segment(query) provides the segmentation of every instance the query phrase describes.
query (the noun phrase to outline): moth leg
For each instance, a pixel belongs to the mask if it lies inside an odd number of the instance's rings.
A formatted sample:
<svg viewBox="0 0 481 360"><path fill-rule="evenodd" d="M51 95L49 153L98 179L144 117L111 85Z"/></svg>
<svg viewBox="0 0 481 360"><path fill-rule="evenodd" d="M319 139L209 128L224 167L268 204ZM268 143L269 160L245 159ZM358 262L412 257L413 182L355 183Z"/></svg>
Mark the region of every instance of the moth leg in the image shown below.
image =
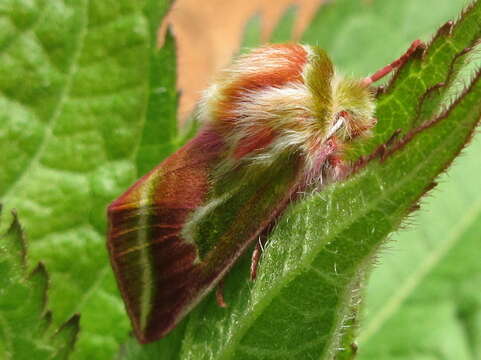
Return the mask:
<svg viewBox="0 0 481 360"><path fill-rule="evenodd" d="M257 274L257 270L263 248L263 246L261 240L259 239L254 250L252 254L251 260L250 273L250 277L253 282L256 278Z"/></svg>
<svg viewBox="0 0 481 360"><path fill-rule="evenodd" d="M394 144L395 142L398 138L402 131L401 129L397 129L392 135L386 143L386 144L388 147Z"/></svg>
<svg viewBox="0 0 481 360"><path fill-rule="evenodd" d="M423 49L427 46L420 40L414 40L409 49L401 56L390 64L379 70L375 73L369 77L365 78L362 82L364 86L368 86L373 83L381 79L396 69L403 65L416 50Z"/></svg>
<svg viewBox="0 0 481 360"><path fill-rule="evenodd" d="M350 172L350 168L349 167L346 163L340 156L336 155L330 155L328 158L329 165L331 168L332 174L332 178L336 180L340 180L344 179L348 176Z"/></svg>
<svg viewBox="0 0 481 360"><path fill-rule="evenodd" d="M225 302L223 290L224 290L224 281L222 278L218 284L216 288L216 294L215 292L216 300L216 301L219 307L224 308L228 307L228 304Z"/></svg>

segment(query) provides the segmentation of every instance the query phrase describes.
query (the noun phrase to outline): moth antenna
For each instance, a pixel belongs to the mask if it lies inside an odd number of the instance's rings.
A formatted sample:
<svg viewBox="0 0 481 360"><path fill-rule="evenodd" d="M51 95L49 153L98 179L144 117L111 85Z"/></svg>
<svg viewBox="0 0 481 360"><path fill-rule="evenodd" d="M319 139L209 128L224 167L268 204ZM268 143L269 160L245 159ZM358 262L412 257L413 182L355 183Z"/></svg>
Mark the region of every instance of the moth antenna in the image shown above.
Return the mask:
<svg viewBox="0 0 481 360"><path fill-rule="evenodd" d="M251 260L250 273L250 277L253 282L256 278L257 274L257 270L259 263L262 250L262 245L260 239L256 244L256 246L252 254Z"/></svg>
<svg viewBox="0 0 481 360"><path fill-rule="evenodd" d="M222 308L224 308L228 307L227 303L225 302L223 290L224 290L224 279L222 279L217 285L215 294L217 305Z"/></svg>
<svg viewBox="0 0 481 360"><path fill-rule="evenodd" d="M390 73L397 68L404 64L413 53L419 48L425 46L423 42L419 39L414 41L406 52L401 56L390 64L379 70L375 73L369 77L367 77L362 80L362 84L366 87L375 82L381 79Z"/></svg>

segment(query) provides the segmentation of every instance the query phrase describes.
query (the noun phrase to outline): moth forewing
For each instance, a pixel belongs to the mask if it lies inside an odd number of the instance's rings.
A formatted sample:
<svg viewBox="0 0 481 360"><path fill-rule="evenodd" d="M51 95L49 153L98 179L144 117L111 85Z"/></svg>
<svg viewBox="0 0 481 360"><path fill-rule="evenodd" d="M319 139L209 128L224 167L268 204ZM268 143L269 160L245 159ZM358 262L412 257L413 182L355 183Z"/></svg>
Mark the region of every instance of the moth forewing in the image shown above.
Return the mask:
<svg viewBox="0 0 481 360"><path fill-rule="evenodd" d="M205 295L222 277L245 250L275 218L289 202L300 181L300 161L294 157L280 159L278 163L243 182L236 182L234 177L220 184L209 185L207 173L218 163L215 154L198 159L204 147L195 140L187 145L137 183L129 191L110 206L109 211L110 228L109 247L112 263L137 336L141 342L148 342L163 336L175 326L185 313ZM186 187L196 186L198 193L193 196L182 196ZM189 232L194 235L187 240L181 231L185 227L190 227ZM192 160L179 167L179 161L188 157ZM196 178L196 184L190 183L191 178ZM172 203L177 197L181 200ZM195 216L198 211L202 216Z"/></svg>
<svg viewBox="0 0 481 360"><path fill-rule="evenodd" d="M179 235L191 211L201 205L209 186L207 174L212 164L217 161L218 149L207 150L201 143L201 135L190 142L137 182L124 194L111 204L108 210L109 223L109 237L108 246L112 265L123 297L137 337L142 342L148 342L159 338L174 326L178 318L190 301L195 284L194 279L198 270L195 264L197 257L195 245L184 241Z"/></svg>

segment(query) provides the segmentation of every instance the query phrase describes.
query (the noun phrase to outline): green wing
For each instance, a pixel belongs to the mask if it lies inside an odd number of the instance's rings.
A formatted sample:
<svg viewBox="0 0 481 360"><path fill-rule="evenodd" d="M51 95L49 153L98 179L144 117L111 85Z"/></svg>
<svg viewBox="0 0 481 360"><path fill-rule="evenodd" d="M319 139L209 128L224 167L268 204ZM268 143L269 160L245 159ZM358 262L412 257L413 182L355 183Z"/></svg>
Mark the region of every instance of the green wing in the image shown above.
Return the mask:
<svg viewBox="0 0 481 360"><path fill-rule="evenodd" d="M124 194L111 204L108 211L109 223L108 246L113 268L137 337L143 343L156 340L167 334L221 279L245 250L273 221L291 200L300 181L300 160L293 156L284 156L267 169L235 169L220 180L212 176L223 155L223 145L220 139L204 131L181 149L136 183Z"/></svg>

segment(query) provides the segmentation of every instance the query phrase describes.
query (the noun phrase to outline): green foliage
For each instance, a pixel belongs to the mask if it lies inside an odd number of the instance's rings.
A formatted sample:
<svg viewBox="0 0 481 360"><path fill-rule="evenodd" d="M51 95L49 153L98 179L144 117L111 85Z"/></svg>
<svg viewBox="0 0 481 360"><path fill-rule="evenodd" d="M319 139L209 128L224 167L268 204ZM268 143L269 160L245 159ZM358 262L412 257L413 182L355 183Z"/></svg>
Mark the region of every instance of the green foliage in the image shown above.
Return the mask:
<svg viewBox="0 0 481 360"><path fill-rule="evenodd" d="M249 48L257 47L261 45L261 29L262 23L260 14L256 14L251 17L248 21L245 26L241 47L241 51L248 51Z"/></svg>
<svg viewBox="0 0 481 360"><path fill-rule="evenodd" d="M415 218L415 226L394 236L395 242L389 244L390 251L383 254L370 279L367 295L365 313L359 338L361 359L384 358L388 359L421 358L434 354L438 357L458 359L476 359L480 357L479 312L481 305L478 288L481 271L477 254L479 245L479 235L474 235L470 230L479 226L481 213L481 195L479 188L481 139L476 137L447 175L443 175L433 197L423 202L422 210Z"/></svg>
<svg viewBox="0 0 481 360"><path fill-rule="evenodd" d="M47 299L48 277L44 265L40 263L29 274L26 261L27 252L25 236L15 214L13 220L8 230L0 239L0 357L5 360L50 359L67 359L74 345L79 328L79 315L74 315L56 331L52 330L51 321L52 314L47 309Z"/></svg>
<svg viewBox="0 0 481 360"><path fill-rule="evenodd" d="M479 191L479 155L481 144L479 140L468 149L466 155L450 173L450 181L442 184L429 205L431 213L421 213L418 222L427 225L398 235L392 252L384 255L380 266L373 274L367 294L367 314L360 332L360 359L421 359L430 357L452 359L479 359L481 355L481 295L479 289L481 270L479 258L479 236L481 229L481 195Z"/></svg>
<svg viewBox="0 0 481 360"><path fill-rule="evenodd" d="M146 118L141 140L137 154L137 158L136 163L139 174L147 173L167 155L173 152L179 146L175 141L177 133L176 116L178 101L176 82L177 70L175 41L171 32L169 31L166 37L165 42L162 48L158 50L155 47L151 56L151 63L149 87L150 91L148 104L146 112ZM162 129L161 133L158 129Z"/></svg>
<svg viewBox="0 0 481 360"><path fill-rule="evenodd" d="M417 213L410 229L394 234L387 247L389 251L382 251L364 292L366 297L359 335L359 359L420 359L424 358L475 359L480 358L479 311L481 303L477 289L480 271L475 241L468 238L468 230L479 225L481 193L479 189L481 141L476 136L473 142L449 171L449 176L442 175L433 197L423 201L421 211ZM448 20L466 3L462 1L405 1L401 2L377 1L369 4L347 1L337 1L336 6L328 5L320 10L304 37L305 41L317 41L320 46L326 48L339 66L360 76L371 73L390 60L390 54L399 54L416 38L429 39L428 34ZM458 38L455 34L444 43L438 43L437 59L447 64L452 54L469 45L470 36ZM467 84L467 80L454 81L454 88L461 89ZM468 61L473 65L479 62L476 50ZM446 72L431 72L437 79L430 79L429 84L440 81L439 75ZM390 132L397 127L398 113L391 121ZM471 23L480 25L474 16ZM464 44L456 44L460 39ZM320 30L327 28L328 32Z"/></svg>
<svg viewBox="0 0 481 360"><path fill-rule="evenodd" d="M275 43L282 43L291 41L292 37L293 29L298 9L298 6L290 6L285 12L274 28L270 38L270 42ZM256 14L248 20L245 26L241 47L241 51L245 51L251 48L260 46L262 44L261 35L262 18L260 14Z"/></svg>
<svg viewBox="0 0 481 360"><path fill-rule="evenodd" d="M291 41L293 32L294 24L296 19L298 8L297 6L292 6L288 8L280 19L273 31L270 37L270 42L275 43L282 43L286 42Z"/></svg>
<svg viewBox="0 0 481 360"><path fill-rule="evenodd" d="M105 244L105 206L144 173L154 160L139 153L139 148L157 155L156 162L172 151L173 147L163 147L175 131L175 74L172 70L166 78L164 69L175 69L174 44L172 37L168 37L165 49L158 51L155 46L158 24L170 5L170 1L124 0L81 1L45 0L23 1L10 0L0 3L0 91L0 198L6 209L17 209L30 236L32 262L43 260L51 275L50 302L55 314L52 320L57 326L76 313L81 313L81 331L72 359L107 359L117 352L119 344L127 337L130 327L108 260ZM152 146L153 137L163 142ZM163 93L169 94L168 107L161 101L168 101Z"/></svg>
<svg viewBox="0 0 481 360"><path fill-rule="evenodd" d="M418 127L441 111L440 98L444 99L445 91L429 91L429 95L422 96L432 86L442 81L451 86L458 67L464 58L454 56L479 38L479 25L474 22L481 7L480 2L457 26L451 35L441 33L422 59L416 56L404 67L391 87L379 97L379 128L370 147L356 149L372 156L361 163L362 170L347 182L329 188L293 206L279 223L270 237L262 262L258 279L251 285L247 279L249 259L245 258L227 277L225 292L228 310L218 308L212 295L197 308L175 333L156 343L140 348L133 342L128 344L123 354L125 359L148 358L169 354L164 350L175 345L181 349L172 359L331 358L336 353L337 358L348 359L354 357L354 340L358 333L360 289L366 275L370 272L372 260L390 232L396 229L418 200L432 185L432 181L452 160L467 141L480 118L481 85L479 77L473 82L469 93L460 95L460 99L448 114L441 116L429 126ZM396 47L380 65L384 65L421 33L425 14L410 2L373 2L369 5L358 2L339 1L322 8L304 38L321 33L330 40L324 44L313 36L311 41L327 48L342 41L325 29L329 19L351 44L364 35L356 25L357 16L364 21L366 16L372 17L381 34L391 35L403 19L412 24L418 18L420 32L413 36L397 31L396 36L407 39L389 44ZM387 358L402 354L407 358L421 358L434 353L446 358L465 353L457 347L462 339L450 345L446 340L449 332L440 337L422 335L421 331L411 333L407 321L402 330L398 327L404 313L396 314L397 323L385 323L390 332L380 331L388 307L371 322L367 338L361 333L361 359ZM474 274L463 281L464 297L472 302L462 307L469 326L468 345L475 345L478 323L476 318L478 303L474 285L479 276L476 272L476 254L472 248L472 254L458 272L460 278L471 270ZM425 251L424 257L431 265L448 266L444 260L445 250L465 237L460 231L439 252ZM425 307L414 316L429 311L429 294L438 299L448 295L450 287L423 295ZM383 160L375 149L393 135L397 129L402 129L394 146L386 147ZM251 43L259 23L257 16L248 24L247 33ZM472 225L478 216L479 208L477 204L464 225ZM350 65L362 57L358 53L348 52ZM385 51L384 39L379 36L380 44L374 46L379 51ZM460 2L449 6L450 14L462 7ZM353 17L353 21L344 27L340 20ZM433 327L423 326L425 334L433 333ZM414 129L416 135L407 137L403 136ZM439 16L437 26L447 19ZM403 329L406 337L398 337ZM334 59L340 54L333 50ZM396 122L399 112L403 118ZM460 282L456 277L450 284ZM387 303L397 302L399 296ZM375 71L365 65L364 70ZM471 237L471 248L476 242ZM369 26L363 33L372 31ZM470 177L473 184L477 177ZM406 18L398 18L401 12ZM415 339L417 347L411 347ZM436 319L436 312L430 318ZM415 324L423 320L417 318Z"/></svg>
<svg viewBox="0 0 481 360"><path fill-rule="evenodd" d="M243 258L226 279L225 294L229 309L218 309L212 293L187 319L162 341L141 347L131 338L121 348L120 359L188 359L329 358L339 347L338 358L352 359L351 344L359 331L360 359L443 358L477 359L480 355L480 332L479 262L476 258L481 211L479 185L479 139L473 143L430 204L431 213L420 212L418 229L400 234L399 251L385 255L367 290L366 315L358 332L360 287L385 237L395 229L426 189L466 142L479 117L480 77L447 115L405 140L406 134L440 111L440 103L459 91L457 71L448 79L454 56L480 37L479 22L480 3L451 35L441 33L423 58L414 57L387 91L379 97L378 125L373 142L358 147L352 156L370 155L398 129L403 130L383 162L373 156L351 180L309 197L291 207L271 235L255 284L248 281L249 253ZM78 312L82 313L79 336L72 359L110 359L129 332L130 326L109 265L105 248L105 206L139 177L180 145L191 134L179 134L176 124L175 41L168 32L163 49L156 49L155 33L159 22L169 7L170 1L138 0L23 1L7 0L0 5L0 165L0 196L5 208L16 208L31 238L31 260L43 260L51 275L50 302L55 314L52 321L56 327ZM341 72L363 77L400 55L414 38L425 38L460 10L465 0L437 1L338 0L321 7L302 40L326 48ZM295 11L292 7L276 28L273 41L285 41L291 32ZM259 45L260 17L250 24L244 46ZM41 276L30 276L22 291L41 289ZM74 332L63 330L57 341L66 345ZM47 350L37 341L32 352L63 348L50 342ZM448 85L432 91L420 102L425 91L443 81ZM459 57L453 67L458 68L466 58ZM16 303L16 296L0 300ZM7 328L0 322L0 334ZM0 340L0 351L7 349Z"/></svg>

